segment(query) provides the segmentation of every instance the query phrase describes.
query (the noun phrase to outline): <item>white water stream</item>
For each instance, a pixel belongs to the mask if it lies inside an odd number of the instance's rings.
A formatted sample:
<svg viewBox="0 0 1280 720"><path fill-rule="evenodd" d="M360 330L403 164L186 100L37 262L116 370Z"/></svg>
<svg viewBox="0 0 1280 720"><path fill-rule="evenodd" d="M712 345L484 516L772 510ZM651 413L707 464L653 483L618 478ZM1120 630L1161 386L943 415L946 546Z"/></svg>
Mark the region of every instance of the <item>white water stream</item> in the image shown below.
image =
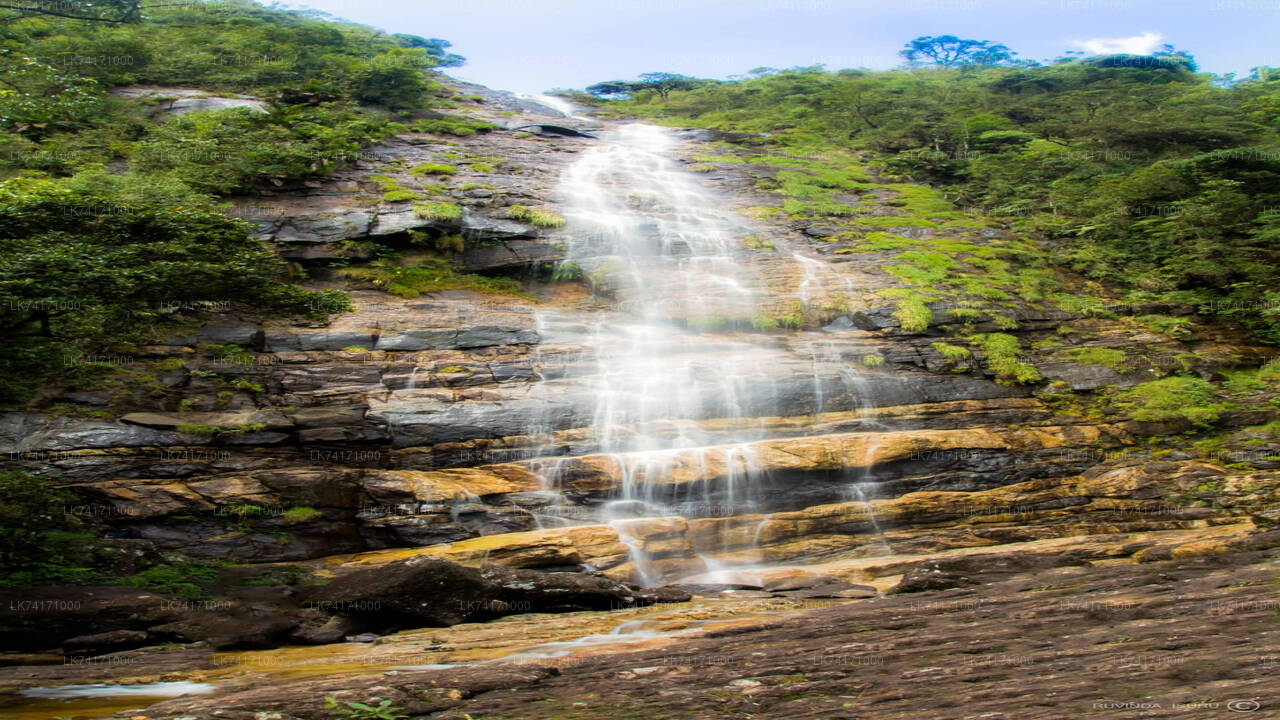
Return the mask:
<svg viewBox="0 0 1280 720"><path fill-rule="evenodd" d="M617 492L590 519L612 524L629 547L639 580L649 585L663 581L627 524L634 518L742 515L761 512L770 478L757 461L752 443L769 437L770 425L761 418L873 407L868 391L855 369L816 332L811 341L790 349L779 336L748 330L782 301L804 309L823 289L853 292L846 279L817 260L794 253L800 282L789 297L775 297L746 239L760 232L672 157L679 141L670 130L637 123L606 132L563 175L566 259L563 268L579 272L618 309L590 327L582 327L581 317L542 310L537 321L545 343L581 347L580 353L545 372L541 390L549 399L573 392L565 377L590 384L579 413L590 430L590 451L613 454L622 470ZM680 468L702 467L720 456L728 458L713 493L708 483L686 483L677 491L665 479ZM708 430L707 419L736 419L733 431ZM861 487L871 477L850 478L849 499L862 499ZM555 469L545 475L549 492L563 486ZM545 433L558 424L549 416L530 430ZM724 564L705 559L706 570L726 571ZM830 396L837 396L839 407L828 408ZM779 379L793 384L781 389Z"/></svg>

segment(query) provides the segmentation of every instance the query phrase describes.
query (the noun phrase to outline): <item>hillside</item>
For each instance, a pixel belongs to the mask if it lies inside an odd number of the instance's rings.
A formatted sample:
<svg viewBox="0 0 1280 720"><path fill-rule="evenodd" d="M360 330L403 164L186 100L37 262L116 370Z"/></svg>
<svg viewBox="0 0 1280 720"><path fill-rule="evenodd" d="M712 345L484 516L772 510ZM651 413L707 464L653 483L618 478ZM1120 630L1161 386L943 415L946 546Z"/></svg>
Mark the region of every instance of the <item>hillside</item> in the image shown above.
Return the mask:
<svg viewBox="0 0 1280 720"><path fill-rule="evenodd" d="M0 190L0 294L9 308L0 418L1 599L0 708L16 717L277 718L663 718L1132 717L1134 702L1190 718L1198 703L1263 703L1275 665L1274 556L1280 545L1280 364L1275 343L1276 86L1267 72L1227 87L1183 58L836 72L802 68L658 89L615 81L611 91L532 98L453 80L448 43L237 1L154 8L120 22L16 15L0 23L8 44Z"/></svg>

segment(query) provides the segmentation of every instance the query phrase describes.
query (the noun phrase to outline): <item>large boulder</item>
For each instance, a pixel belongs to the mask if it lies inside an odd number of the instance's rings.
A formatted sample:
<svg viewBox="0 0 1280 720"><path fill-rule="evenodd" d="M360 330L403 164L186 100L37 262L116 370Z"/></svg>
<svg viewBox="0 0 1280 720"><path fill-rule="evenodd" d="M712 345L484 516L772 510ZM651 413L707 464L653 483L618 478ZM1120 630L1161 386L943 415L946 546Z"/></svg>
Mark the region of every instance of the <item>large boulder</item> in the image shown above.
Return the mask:
<svg viewBox="0 0 1280 720"><path fill-rule="evenodd" d="M622 583L602 575L582 573L552 573L490 565L481 570L482 577L497 587L497 601L504 603L516 612L572 612L590 610L622 609L644 604L637 599L631 589Z"/></svg>
<svg viewBox="0 0 1280 720"><path fill-rule="evenodd" d="M367 629L396 627L447 626L493 614L491 605L499 596L498 587L477 570L427 555L422 555L376 567L357 570L341 576L310 594L305 604L321 611L354 619Z"/></svg>
<svg viewBox="0 0 1280 720"><path fill-rule="evenodd" d="M173 601L158 595L133 587L88 587L67 586L0 589L0 645L9 650L36 650L56 647L69 638L79 638L86 646L106 641L102 634L120 630L141 630L177 615L177 606Z"/></svg>

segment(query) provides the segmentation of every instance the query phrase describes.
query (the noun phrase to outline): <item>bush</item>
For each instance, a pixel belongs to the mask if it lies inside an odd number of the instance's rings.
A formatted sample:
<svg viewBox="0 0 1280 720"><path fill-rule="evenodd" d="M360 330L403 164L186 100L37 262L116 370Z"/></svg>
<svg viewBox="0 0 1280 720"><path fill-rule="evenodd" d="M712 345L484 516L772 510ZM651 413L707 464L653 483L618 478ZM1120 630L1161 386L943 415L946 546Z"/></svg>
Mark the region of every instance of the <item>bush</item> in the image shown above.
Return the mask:
<svg viewBox="0 0 1280 720"><path fill-rule="evenodd" d="M330 293L306 292L280 281L285 269L271 248L249 234L249 224L225 215L220 205L174 181L134 175L113 175L98 171L63 179L16 178L0 181L0 305L13 309L0 323L9 340L0 350L0 362L11 379L0 383L0 389L11 388L5 400L20 399L25 377L26 393L33 389L30 380L84 369L64 358L91 354L113 344L145 342L163 333L175 316L168 307L230 302L263 312L307 312L345 299Z"/></svg>
<svg viewBox="0 0 1280 720"><path fill-rule="evenodd" d="M11 471L0 471L0 567L11 569L21 568L49 558L47 543L51 532L66 527L66 505L72 504L73 498L70 493L57 489L46 479L23 472Z"/></svg>

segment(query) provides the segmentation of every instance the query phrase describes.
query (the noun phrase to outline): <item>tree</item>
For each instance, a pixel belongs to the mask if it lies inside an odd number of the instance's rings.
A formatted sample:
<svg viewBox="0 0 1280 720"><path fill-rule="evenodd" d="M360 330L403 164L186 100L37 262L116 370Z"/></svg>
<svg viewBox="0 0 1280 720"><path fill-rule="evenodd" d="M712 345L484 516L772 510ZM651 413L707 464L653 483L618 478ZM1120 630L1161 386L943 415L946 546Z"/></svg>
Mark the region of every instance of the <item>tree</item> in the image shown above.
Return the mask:
<svg viewBox="0 0 1280 720"><path fill-rule="evenodd" d="M665 72L651 72L641 74L638 81L613 80L594 84L585 88L588 93L604 99L625 99L638 90L654 90L664 102L672 90L689 90L713 82L678 74Z"/></svg>
<svg viewBox="0 0 1280 720"><path fill-rule="evenodd" d="M968 65L998 65L1011 63L1015 54L1007 46L989 41L961 39L953 35L942 36L921 36L907 43L899 53L911 64L930 64L942 67L952 68Z"/></svg>
<svg viewBox="0 0 1280 720"><path fill-rule="evenodd" d="M219 205L178 182L93 171L65 179L16 178L0 181L0 306L7 308L0 325L7 338L0 364L28 343L60 343L62 352L99 349L103 343L129 339L167 317L165 309L184 303L223 301L264 309L303 310L309 302L323 298L277 281L284 266L269 246L250 235L248 223L227 216Z"/></svg>
<svg viewBox="0 0 1280 720"><path fill-rule="evenodd" d="M585 88L586 92L603 99L625 98L636 89L636 83L629 81L617 80L596 83Z"/></svg>
<svg viewBox="0 0 1280 720"><path fill-rule="evenodd" d="M10 0L0 2L0 8L17 13L4 19L9 20L40 15L99 22L116 23L134 22L142 19L143 12L148 9L176 5L180 3L164 3L145 5L142 0Z"/></svg>
<svg viewBox="0 0 1280 720"><path fill-rule="evenodd" d="M671 90L686 90L691 89L705 82L691 77L673 73L663 72L642 73L640 77L639 89L654 89L665 102Z"/></svg>
<svg viewBox="0 0 1280 720"><path fill-rule="evenodd" d="M413 48L426 50L427 54L432 57L437 67L455 67L463 65L467 59L463 56L446 52L453 45L448 41L437 38L424 38L420 36L405 34L395 34L391 35L405 48Z"/></svg>

